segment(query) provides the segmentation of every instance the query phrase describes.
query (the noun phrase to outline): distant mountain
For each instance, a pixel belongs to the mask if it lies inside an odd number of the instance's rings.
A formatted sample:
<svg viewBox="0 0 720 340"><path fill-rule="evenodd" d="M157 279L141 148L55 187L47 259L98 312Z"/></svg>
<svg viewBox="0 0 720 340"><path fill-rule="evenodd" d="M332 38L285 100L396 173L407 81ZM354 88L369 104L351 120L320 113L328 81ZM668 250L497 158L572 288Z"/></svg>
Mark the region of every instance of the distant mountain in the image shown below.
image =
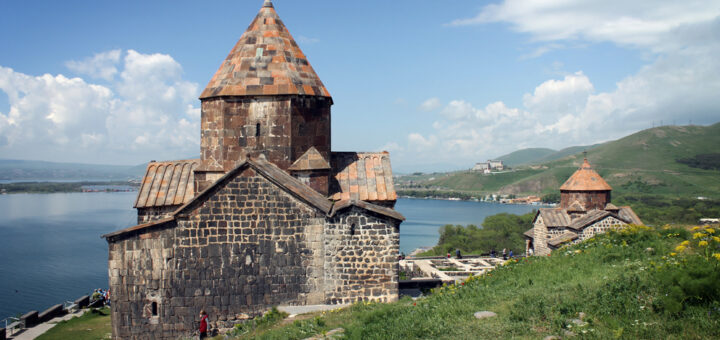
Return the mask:
<svg viewBox="0 0 720 340"><path fill-rule="evenodd" d="M588 146L575 146L566 148L558 151L546 148L531 148L519 150L503 156L498 157L498 160L501 160L507 165L511 167L534 164L539 164L561 159L569 156L587 151L599 145L600 144Z"/></svg>
<svg viewBox="0 0 720 340"><path fill-rule="evenodd" d="M112 180L121 180L139 178L143 176L147 165L127 166L103 165L68 163L61 163L41 161L11 160L0 160L0 180Z"/></svg>
<svg viewBox="0 0 720 340"><path fill-rule="evenodd" d="M590 147L577 147L559 151L553 155L556 159L539 163L529 168L509 173L486 176L476 172L466 171L447 174L425 183L427 187L468 192L491 193L498 192L510 194L532 194L557 192L560 186L581 164L583 156L582 151L588 149L588 160L613 188L613 194L637 193L692 197L699 196L720 197L720 172L714 163L720 152L720 123L709 126L665 126L645 130L617 140Z"/></svg>

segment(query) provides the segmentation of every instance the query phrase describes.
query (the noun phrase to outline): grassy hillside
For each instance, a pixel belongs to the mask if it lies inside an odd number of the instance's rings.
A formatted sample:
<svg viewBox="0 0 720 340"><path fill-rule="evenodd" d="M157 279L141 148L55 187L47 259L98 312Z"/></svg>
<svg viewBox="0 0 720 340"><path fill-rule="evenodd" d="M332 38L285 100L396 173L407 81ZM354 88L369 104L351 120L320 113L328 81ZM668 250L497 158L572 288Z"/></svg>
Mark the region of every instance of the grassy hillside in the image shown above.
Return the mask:
<svg viewBox="0 0 720 340"><path fill-rule="evenodd" d="M578 146L570 147L557 151L552 149L542 148L531 148L519 150L503 156L498 157L498 160L504 161L506 165L513 167L534 164L538 164L558 160L596 147L598 145L593 145L591 146Z"/></svg>
<svg viewBox="0 0 720 340"><path fill-rule="evenodd" d="M509 154L498 157L497 156L497 160L501 160L508 166L512 167L536 162L540 160L549 155L556 153L557 151L552 149L544 148L529 148L516 151Z"/></svg>
<svg viewBox="0 0 720 340"><path fill-rule="evenodd" d="M416 301L406 299L390 304L358 303L348 309L318 314L299 320L256 329L237 337L264 339L300 339L323 334L332 329L342 328L346 339L541 339L547 336L569 337L576 336L581 339L707 339L720 337L720 255L706 250L718 248L720 241L711 237L710 230L689 231L682 229L651 230L636 227L604 235L575 246L557 251L548 257L537 257L511 262L487 275L471 278L461 284L448 286ZM492 311L498 315L481 321L473 316L477 311Z"/></svg>
<svg viewBox="0 0 720 340"><path fill-rule="evenodd" d="M598 145L588 150L588 157L591 163L613 188L614 195L635 194L650 194L689 197L704 196L720 198L720 171L709 166L704 169L700 167L692 167L694 163L686 160L699 155L705 155L700 160L711 159L708 154L717 153L720 148L720 123L710 126L667 126L645 130L618 140ZM439 176L434 180L422 184L428 187L443 188L449 190L472 191L484 194L495 192L510 194L538 194L555 192L582 162L582 152L545 163L532 169L489 176L471 172L459 172L446 176Z"/></svg>

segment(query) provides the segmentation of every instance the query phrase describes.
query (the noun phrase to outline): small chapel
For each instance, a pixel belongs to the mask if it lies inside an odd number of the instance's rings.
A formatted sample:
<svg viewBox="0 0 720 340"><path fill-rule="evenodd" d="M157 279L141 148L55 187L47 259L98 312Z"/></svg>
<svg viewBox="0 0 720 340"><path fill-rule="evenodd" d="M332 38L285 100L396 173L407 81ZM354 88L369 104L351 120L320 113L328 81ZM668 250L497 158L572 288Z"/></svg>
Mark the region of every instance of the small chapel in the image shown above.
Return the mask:
<svg viewBox="0 0 720 340"><path fill-rule="evenodd" d="M207 311L211 325L228 327L249 315L257 315L274 306L293 305L342 304L358 301L390 302L398 299L399 226L405 218L394 209L397 196L394 188L390 158L388 152L333 152L331 148L331 109L333 99L277 13L271 1L265 0L259 13L219 67L200 97L201 104L200 159L149 162L134 205L138 213L138 225L102 236L108 241L113 339L175 339L191 336L196 328L200 310Z"/></svg>
<svg viewBox="0 0 720 340"><path fill-rule="evenodd" d="M618 207L611 203L611 196L612 188L592 167L585 156L581 166L561 187L561 200L558 208L540 208L534 218L532 228L524 233L526 244L526 254L541 255L546 255L565 245L577 243L612 229L632 224L637 225L643 225L642 221L629 206Z"/></svg>

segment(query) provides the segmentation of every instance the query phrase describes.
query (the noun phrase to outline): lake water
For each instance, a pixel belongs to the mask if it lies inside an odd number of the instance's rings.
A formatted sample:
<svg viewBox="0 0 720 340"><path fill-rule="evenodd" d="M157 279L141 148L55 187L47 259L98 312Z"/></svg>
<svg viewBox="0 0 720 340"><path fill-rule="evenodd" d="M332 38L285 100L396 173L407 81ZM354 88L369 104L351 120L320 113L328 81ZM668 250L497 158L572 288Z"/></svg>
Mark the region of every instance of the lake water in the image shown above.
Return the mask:
<svg viewBox="0 0 720 340"><path fill-rule="evenodd" d="M0 319L33 310L41 311L53 305L91 293L94 288L107 288L107 242L99 236L134 225L137 218L136 211L132 208L136 192L125 193L16 194L12 195L0 195ZM399 199L395 208L408 219L401 225L400 240L400 250L406 254L419 247L435 245L439 237L438 230L444 224L481 224L485 217L504 212L519 214L526 213L538 207L518 205L506 205L477 202L449 201L414 199Z"/></svg>

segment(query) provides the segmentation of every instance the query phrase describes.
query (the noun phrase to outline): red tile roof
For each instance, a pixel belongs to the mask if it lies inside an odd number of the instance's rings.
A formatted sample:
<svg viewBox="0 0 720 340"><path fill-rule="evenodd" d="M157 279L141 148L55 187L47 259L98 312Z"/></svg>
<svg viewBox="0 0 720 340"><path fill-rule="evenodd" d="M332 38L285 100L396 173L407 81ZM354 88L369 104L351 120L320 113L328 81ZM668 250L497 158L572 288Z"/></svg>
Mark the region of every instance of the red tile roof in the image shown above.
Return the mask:
<svg viewBox="0 0 720 340"><path fill-rule="evenodd" d="M329 93L273 7L272 2L266 1L259 13L224 61L201 95L200 99L225 96L287 95L304 95L330 97Z"/></svg>
<svg viewBox="0 0 720 340"><path fill-rule="evenodd" d="M608 191L612 190L609 184L596 172L592 168L586 158L582 165L560 188L561 191Z"/></svg>
<svg viewBox="0 0 720 340"><path fill-rule="evenodd" d="M198 158L193 160L187 160L160 162L153 162L149 163L144 177L142 181L134 207L139 208L174 206L179 206L184 204L194 197L194 171L201 162Z"/></svg>
<svg viewBox="0 0 720 340"><path fill-rule="evenodd" d="M341 200L366 201L394 201L398 199L394 188L390 158L388 152L372 153L338 152L333 152L331 158L332 169L335 180L331 182L331 198L337 201Z"/></svg>

